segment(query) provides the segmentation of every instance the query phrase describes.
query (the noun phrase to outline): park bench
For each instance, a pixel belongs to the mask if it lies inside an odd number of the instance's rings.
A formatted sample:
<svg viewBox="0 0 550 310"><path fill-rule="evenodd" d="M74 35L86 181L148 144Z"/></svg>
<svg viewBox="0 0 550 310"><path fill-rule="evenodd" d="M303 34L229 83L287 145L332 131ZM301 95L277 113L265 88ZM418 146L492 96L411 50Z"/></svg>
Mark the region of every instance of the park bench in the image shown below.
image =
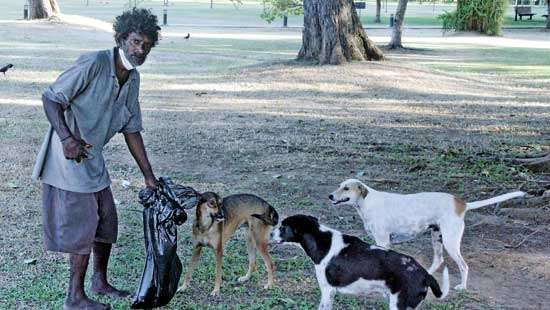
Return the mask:
<svg viewBox="0 0 550 310"><path fill-rule="evenodd" d="M363 1L357 2L354 1L353 3L355 8L358 9L366 9L366 2Z"/></svg>
<svg viewBox="0 0 550 310"><path fill-rule="evenodd" d="M531 7L529 6L516 6L515 9L515 21L517 21L518 14L519 16L521 21L523 16L529 16L529 20L532 20L532 17L537 14L533 13L532 14Z"/></svg>

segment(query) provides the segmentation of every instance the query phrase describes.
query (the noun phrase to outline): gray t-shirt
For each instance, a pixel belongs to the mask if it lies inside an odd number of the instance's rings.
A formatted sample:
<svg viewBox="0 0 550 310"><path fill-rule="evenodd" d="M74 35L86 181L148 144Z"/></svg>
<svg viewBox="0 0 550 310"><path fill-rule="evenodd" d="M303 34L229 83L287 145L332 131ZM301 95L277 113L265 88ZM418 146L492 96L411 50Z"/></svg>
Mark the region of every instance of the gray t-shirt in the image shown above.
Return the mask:
<svg viewBox="0 0 550 310"><path fill-rule="evenodd" d="M142 124L140 108L138 98L139 94L140 76L136 69L131 70L128 80L121 89L117 80L113 49L85 54L81 56L73 66L59 76L57 80L43 92L45 97L66 107L65 118L67 124L73 135L80 137L93 147L88 151L93 156L78 163L73 160L65 159L61 143L59 138L50 125L38 156L33 173L33 179L40 180L45 183L64 190L83 193L97 192L109 186L111 182L102 153L104 146L117 132L126 133L138 132L142 130Z"/></svg>

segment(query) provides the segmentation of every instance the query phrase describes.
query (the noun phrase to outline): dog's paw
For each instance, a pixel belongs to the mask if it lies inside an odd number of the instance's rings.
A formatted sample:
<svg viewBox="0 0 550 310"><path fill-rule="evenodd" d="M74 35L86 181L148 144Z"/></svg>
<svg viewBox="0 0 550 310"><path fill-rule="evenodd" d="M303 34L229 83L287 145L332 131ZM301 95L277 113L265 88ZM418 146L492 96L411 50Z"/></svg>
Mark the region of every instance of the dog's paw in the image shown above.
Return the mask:
<svg viewBox="0 0 550 310"><path fill-rule="evenodd" d="M453 288L456 290L465 290L467 289L465 285L460 284L456 286Z"/></svg>
<svg viewBox="0 0 550 310"><path fill-rule="evenodd" d="M218 289L214 289L210 294L210 296L215 297L219 296L220 294L220 290Z"/></svg>
<svg viewBox="0 0 550 310"><path fill-rule="evenodd" d="M238 278L238 282L247 282L250 278L250 276L245 276L247 275L240 277Z"/></svg>

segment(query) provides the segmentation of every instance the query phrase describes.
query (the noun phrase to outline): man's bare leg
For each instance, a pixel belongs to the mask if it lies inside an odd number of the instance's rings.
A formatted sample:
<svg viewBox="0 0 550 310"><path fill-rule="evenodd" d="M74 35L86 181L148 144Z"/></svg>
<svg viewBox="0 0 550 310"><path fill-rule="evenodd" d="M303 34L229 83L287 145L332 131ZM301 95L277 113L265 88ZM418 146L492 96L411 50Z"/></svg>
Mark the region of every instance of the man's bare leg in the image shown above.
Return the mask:
<svg viewBox="0 0 550 310"><path fill-rule="evenodd" d="M68 291L66 299L64 303L64 310L81 309L94 309L99 310L110 309L109 305L98 302L88 298L84 290L84 281L90 255L86 255L70 254L70 278Z"/></svg>
<svg viewBox="0 0 550 310"><path fill-rule="evenodd" d="M107 276L107 268L112 246L112 244L108 243L94 242L93 251L93 257L94 273L92 279L91 291L97 294L107 295L111 297L121 298L125 298L130 296L129 292L116 289L108 283Z"/></svg>

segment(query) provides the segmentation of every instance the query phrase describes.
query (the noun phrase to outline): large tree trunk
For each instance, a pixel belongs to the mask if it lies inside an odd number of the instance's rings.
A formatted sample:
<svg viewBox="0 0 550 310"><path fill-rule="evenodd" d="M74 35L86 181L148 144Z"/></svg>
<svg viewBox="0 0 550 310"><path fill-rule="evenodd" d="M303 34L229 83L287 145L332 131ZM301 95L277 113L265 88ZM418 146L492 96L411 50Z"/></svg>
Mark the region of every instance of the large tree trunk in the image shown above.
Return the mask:
<svg viewBox="0 0 550 310"><path fill-rule="evenodd" d="M352 0L304 0L304 15L303 44L298 56L299 59L308 60L315 60L322 64L340 64L348 62L352 60L379 60L383 59L383 54L379 48L369 39L363 28L353 4Z"/></svg>
<svg viewBox="0 0 550 310"><path fill-rule="evenodd" d="M395 15L394 26L392 32L392 36L388 47L391 49L402 48L402 35L404 18L408 0L399 0Z"/></svg>
<svg viewBox="0 0 550 310"><path fill-rule="evenodd" d="M52 16L61 13L58 5L57 0L31 0L31 19L39 19L48 18Z"/></svg>
<svg viewBox="0 0 550 310"><path fill-rule="evenodd" d="M375 23L381 23L380 15L381 11L381 0L376 0L376 10Z"/></svg>

